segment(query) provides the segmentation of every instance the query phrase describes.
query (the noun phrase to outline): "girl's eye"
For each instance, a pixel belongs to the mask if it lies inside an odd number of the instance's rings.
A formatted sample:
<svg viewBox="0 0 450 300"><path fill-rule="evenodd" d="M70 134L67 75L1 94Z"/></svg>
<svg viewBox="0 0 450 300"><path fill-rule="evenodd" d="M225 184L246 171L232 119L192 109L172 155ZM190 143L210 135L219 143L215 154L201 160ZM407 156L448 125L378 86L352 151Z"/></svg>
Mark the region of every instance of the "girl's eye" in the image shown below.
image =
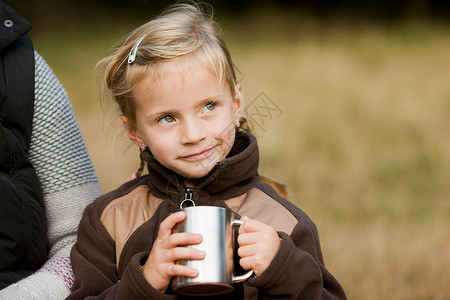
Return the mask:
<svg viewBox="0 0 450 300"><path fill-rule="evenodd" d="M174 117L170 116L165 116L163 117L159 119L158 118L158 123L164 124L168 124L174 122L175 118L174 120Z"/></svg>
<svg viewBox="0 0 450 300"><path fill-rule="evenodd" d="M207 103L203 108L203 112L208 112L214 110L216 106L216 103L214 102L209 102L211 103Z"/></svg>

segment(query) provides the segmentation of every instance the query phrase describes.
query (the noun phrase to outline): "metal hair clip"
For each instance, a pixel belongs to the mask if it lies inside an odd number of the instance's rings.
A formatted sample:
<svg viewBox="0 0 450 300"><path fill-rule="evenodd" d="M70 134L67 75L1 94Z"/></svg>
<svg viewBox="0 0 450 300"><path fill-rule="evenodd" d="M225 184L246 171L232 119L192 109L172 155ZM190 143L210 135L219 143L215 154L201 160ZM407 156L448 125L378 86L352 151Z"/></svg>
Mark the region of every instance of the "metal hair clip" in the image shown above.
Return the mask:
<svg viewBox="0 0 450 300"><path fill-rule="evenodd" d="M128 64L132 64L135 60L136 59L136 55L138 47L146 35L145 33L137 42L133 47L130 52L128 59Z"/></svg>

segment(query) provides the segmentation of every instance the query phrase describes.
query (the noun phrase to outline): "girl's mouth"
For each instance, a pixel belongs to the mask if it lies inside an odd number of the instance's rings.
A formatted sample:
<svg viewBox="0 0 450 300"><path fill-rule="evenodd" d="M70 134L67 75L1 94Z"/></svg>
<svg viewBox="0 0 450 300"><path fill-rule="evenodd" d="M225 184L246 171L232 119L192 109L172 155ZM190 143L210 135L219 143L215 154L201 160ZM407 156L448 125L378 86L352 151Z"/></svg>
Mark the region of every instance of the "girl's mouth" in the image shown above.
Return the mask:
<svg viewBox="0 0 450 300"><path fill-rule="evenodd" d="M203 159L209 156L213 153L216 146L212 146L202 151L184 156L180 157L181 159L189 161L195 161Z"/></svg>

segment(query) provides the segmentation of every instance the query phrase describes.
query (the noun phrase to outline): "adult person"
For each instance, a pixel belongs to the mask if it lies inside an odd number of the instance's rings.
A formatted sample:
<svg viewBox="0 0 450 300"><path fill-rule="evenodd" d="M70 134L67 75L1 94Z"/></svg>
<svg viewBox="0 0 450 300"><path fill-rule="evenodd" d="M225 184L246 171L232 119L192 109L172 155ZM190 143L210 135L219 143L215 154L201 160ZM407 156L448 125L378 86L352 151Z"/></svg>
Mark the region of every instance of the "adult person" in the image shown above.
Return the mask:
<svg viewBox="0 0 450 300"><path fill-rule="evenodd" d="M0 299L64 299L70 292L73 281L73 275L69 255L76 238L76 231L83 209L100 194L98 181L70 103L65 90L43 58L35 51L27 33L33 26L4 2L0 1L0 206Z"/></svg>

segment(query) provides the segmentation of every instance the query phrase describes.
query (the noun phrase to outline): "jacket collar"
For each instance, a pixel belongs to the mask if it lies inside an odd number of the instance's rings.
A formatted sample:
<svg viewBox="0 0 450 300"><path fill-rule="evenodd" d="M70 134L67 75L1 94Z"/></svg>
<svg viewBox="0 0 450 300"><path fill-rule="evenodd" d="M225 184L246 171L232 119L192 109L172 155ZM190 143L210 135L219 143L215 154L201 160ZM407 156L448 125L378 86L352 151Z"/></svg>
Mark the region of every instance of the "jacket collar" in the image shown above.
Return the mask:
<svg viewBox="0 0 450 300"><path fill-rule="evenodd" d="M1 19L0 28L0 52L4 49L27 33L32 27L31 23L19 14L13 9L2 1L0 1L0 21Z"/></svg>
<svg viewBox="0 0 450 300"><path fill-rule="evenodd" d="M198 206L214 200L223 200L238 196L246 192L253 187L259 182L258 170L259 164L259 153L256 138L248 132L237 132L235 142L227 158L217 163L216 165L205 177L201 178L195 186L191 188L193 195L193 199ZM151 192L157 197L168 198L178 203L182 200L187 188L185 184L187 179L164 167L157 161L149 151L141 152L141 157L147 162L149 173L149 184Z"/></svg>

